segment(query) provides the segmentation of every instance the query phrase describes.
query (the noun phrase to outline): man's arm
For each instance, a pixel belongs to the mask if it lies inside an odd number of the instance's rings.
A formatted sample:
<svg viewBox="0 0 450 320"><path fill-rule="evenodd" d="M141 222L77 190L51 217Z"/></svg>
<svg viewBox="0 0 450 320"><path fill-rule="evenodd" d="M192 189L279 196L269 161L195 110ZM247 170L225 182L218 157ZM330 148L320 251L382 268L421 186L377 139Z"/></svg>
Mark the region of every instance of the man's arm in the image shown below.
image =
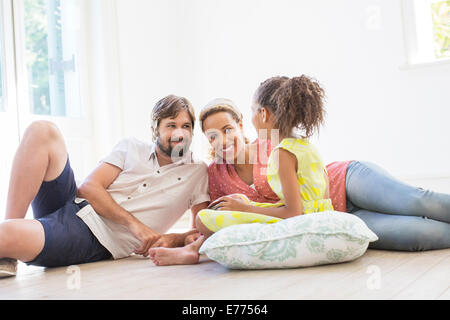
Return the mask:
<svg viewBox="0 0 450 320"><path fill-rule="evenodd" d="M78 190L78 196L87 200L98 214L119 224L126 226L135 237L141 241L141 247L135 249L135 253L139 254L148 255L148 250L155 241L159 239L160 234L147 227L130 213L116 203L109 193L106 190L116 179L122 171L119 167L103 162L88 176Z"/></svg>

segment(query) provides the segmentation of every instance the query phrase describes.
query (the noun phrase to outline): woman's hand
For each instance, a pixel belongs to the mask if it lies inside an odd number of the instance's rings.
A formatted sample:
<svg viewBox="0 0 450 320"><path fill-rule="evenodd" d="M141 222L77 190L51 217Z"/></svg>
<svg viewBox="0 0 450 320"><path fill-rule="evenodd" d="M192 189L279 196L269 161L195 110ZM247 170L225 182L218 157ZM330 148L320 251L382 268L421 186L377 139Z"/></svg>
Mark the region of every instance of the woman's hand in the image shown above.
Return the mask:
<svg viewBox="0 0 450 320"><path fill-rule="evenodd" d="M246 196L239 194L231 194L233 195L224 196L217 199L210 204L207 208L215 207L216 210L225 211L232 211L251 212L248 198Z"/></svg>
<svg viewBox="0 0 450 320"><path fill-rule="evenodd" d="M191 234L185 237L184 241L184 245L186 246L196 241L201 235L200 231L195 233Z"/></svg>

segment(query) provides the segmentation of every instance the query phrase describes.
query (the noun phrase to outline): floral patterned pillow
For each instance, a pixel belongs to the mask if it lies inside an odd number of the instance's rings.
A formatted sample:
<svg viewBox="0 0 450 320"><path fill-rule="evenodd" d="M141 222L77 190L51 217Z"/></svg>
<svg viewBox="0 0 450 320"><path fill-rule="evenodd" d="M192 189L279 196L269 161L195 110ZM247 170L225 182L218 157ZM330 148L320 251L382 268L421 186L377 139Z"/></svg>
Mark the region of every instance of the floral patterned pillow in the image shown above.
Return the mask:
<svg viewBox="0 0 450 320"><path fill-rule="evenodd" d="M205 254L211 259L231 269L256 269L279 268L291 268L312 266L350 261L356 259L364 254L370 242L378 240L377 236L371 231L361 219L354 215L342 212L331 211L312 213L294 217L272 224L262 224L258 223L234 225L220 230L207 239L200 248L200 253Z"/></svg>

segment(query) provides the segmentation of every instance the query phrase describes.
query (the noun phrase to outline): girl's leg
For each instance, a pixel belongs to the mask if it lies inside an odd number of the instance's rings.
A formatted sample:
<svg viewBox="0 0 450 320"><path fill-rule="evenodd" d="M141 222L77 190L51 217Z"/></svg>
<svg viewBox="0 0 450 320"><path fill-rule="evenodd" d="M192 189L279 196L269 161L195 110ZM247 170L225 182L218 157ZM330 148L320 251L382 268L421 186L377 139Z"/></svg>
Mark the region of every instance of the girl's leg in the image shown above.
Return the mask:
<svg viewBox="0 0 450 320"><path fill-rule="evenodd" d="M450 223L450 195L420 188L411 186L397 179L391 175L385 170L375 164L368 162L355 161L351 162L347 170L346 181L346 192L348 200L358 208L356 209L362 209L396 215L403 215L425 217L435 220Z"/></svg>
<svg viewBox="0 0 450 320"><path fill-rule="evenodd" d="M0 223L0 258L11 258L26 262L34 260L43 249L45 242L45 236L43 226L38 220L20 219L11 219Z"/></svg>
<svg viewBox="0 0 450 320"><path fill-rule="evenodd" d="M37 194L43 182L53 180L59 176L65 167L67 160L67 152L63 137L56 126L52 123L47 121L38 121L31 124L27 129L16 152L13 163L11 172L7 202L5 218L10 219L24 218L30 204Z"/></svg>
<svg viewBox="0 0 450 320"><path fill-rule="evenodd" d="M418 251L440 249L450 248L450 224L418 216L410 216L386 214L364 210L359 210L352 213L364 221L371 230L378 236L379 240L370 243L369 248L374 249L409 251Z"/></svg>

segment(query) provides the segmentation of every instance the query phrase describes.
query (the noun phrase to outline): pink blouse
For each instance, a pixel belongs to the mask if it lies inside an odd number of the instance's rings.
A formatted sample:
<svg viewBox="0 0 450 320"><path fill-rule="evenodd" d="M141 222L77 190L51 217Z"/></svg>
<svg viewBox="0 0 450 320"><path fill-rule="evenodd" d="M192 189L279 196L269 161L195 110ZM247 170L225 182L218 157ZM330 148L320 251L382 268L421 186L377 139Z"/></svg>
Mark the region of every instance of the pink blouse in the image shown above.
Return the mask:
<svg viewBox="0 0 450 320"><path fill-rule="evenodd" d="M235 193L240 193L246 195L250 200L258 202L267 202L274 203L280 200L273 191L268 183L266 174L267 160L272 149L270 140L264 140L258 139L253 143L257 144L256 160L253 166L253 176L254 188L245 183L239 176L232 164L218 164L214 162L208 166L209 185L209 189L211 201L223 196ZM346 197L345 182L346 172L348 165L351 161L339 161L328 164L326 167L329 179L330 196L333 206L336 211L346 212ZM264 160L259 157L263 155Z"/></svg>
<svg viewBox="0 0 450 320"><path fill-rule="evenodd" d="M263 140L257 139L255 141L257 149L254 162L253 160L253 182L254 188L245 183L239 176L236 171L234 165L224 163L218 164L214 161L208 168L209 185L209 189L211 201L223 196L235 193L240 193L246 195L250 200L258 202L265 202L274 203L280 200L276 194L272 190L268 183L266 174L267 160L271 151L270 140ZM261 153L264 157L259 157Z"/></svg>
<svg viewBox="0 0 450 320"><path fill-rule="evenodd" d="M330 163L326 167L327 171L329 180L329 191L334 210L342 212L346 212L346 175L347 167L351 161L338 161Z"/></svg>

